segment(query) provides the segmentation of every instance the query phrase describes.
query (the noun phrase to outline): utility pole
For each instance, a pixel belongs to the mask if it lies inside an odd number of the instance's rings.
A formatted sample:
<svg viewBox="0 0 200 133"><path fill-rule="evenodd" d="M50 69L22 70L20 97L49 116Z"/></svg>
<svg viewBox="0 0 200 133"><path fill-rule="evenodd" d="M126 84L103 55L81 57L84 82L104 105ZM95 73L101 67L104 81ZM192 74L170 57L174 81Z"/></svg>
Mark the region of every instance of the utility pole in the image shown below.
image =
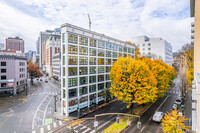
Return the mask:
<svg viewBox="0 0 200 133"><path fill-rule="evenodd" d="M54 100L55 108L55 112L57 112L56 105L56 101L57 95L54 95Z"/></svg>
<svg viewBox="0 0 200 133"><path fill-rule="evenodd" d="M89 30L91 30L91 20L89 15L88 13L89 25Z"/></svg>

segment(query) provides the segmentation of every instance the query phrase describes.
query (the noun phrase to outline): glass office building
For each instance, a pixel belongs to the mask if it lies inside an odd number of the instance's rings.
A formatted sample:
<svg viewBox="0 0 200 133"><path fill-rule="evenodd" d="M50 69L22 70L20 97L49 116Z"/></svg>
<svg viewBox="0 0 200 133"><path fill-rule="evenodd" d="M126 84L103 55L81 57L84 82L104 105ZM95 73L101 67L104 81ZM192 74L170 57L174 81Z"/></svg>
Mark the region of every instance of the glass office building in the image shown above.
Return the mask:
<svg viewBox="0 0 200 133"><path fill-rule="evenodd" d="M111 82L109 76L112 64L121 56L126 57L130 56L134 58L135 54L135 50L134 46L125 42L88 30L69 24L62 24L61 27L61 90L62 100L61 105L62 113L67 116L71 113L80 109L85 108L89 108L93 104L99 105L98 103L104 100L102 90L106 88L111 88Z"/></svg>

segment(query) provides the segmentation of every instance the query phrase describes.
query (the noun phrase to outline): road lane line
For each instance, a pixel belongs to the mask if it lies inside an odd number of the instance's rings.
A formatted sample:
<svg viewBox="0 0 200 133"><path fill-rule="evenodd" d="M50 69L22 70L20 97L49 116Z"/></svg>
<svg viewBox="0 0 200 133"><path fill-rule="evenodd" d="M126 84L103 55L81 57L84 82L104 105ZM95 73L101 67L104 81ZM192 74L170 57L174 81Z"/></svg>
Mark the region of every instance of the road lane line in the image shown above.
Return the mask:
<svg viewBox="0 0 200 133"><path fill-rule="evenodd" d="M52 96L51 99L50 99L48 104L46 106L43 117L43 121L42 125L44 125L45 121L45 117L46 115L47 109L53 98Z"/></svg>
<svg viewBox="0 0 200 133"><path fill-rule="evenodd" d="M36 133L36 131L32 131L32 133Z"/></svg>
<svg viewBox="0 0 200 133"><path fill-rule="evenodd" d="M1 123L0 128L4 125L6 121L10 118L13 113L12 113Z"/></svg>
<svg viewBox="0 0 200 133"><path fill-rule="evenodd" d="M101 129L103 127L109 123L113 121L111 120L117 119L115 117L113 118L101 125L102 126L97 127L97 130Z"/></svg>
<svg viewBox="0 0 200 133"><path fill-rule="evenodd" d="M151 117L150 117L149 121L153 118Z"/></svg>
<svg viewBox="0 0 200 133"><path fill-rule="evenodd" d="M124 107L119 110L122 110L126 107Z"/></svg>
<svg viewBox="0 0 200 133"><path fill-rule="evenodd" d="M109 116L107 117L112 117L113 115L113 114Z"/></svg>
<svg viewBox="0 0 200 133"><path fill-rule="evenodd" d="M47 129L49 132L50 128L50 125L47 125Z"/></svg>
<svg viewBox="0 0 200 133"><path fill-rule="evenodd" d="M57 124L54 122L53 124L55 129L57 126Z"/></svg>
<svg viewBox="0 0 200 133"><path fill-rule="evenodd" d="M144 125L140 132L142 132L144 130L145 126Z"/></svg>
<svg viewBox="0 0 200 133"><path fill-rule="evenodd" d="M40 128L40 133L44 133L44 128Z"/></svg>
<svg viewBox="0 0 200 133"><path fill-rule="evenodd" d="M160 108L165 102L168 98L169 97L168 95L165 99L157 109L156 112L160 109Z"/></svg>
<svg viewBox="0 0 200 133"><path fill-rule="evenodd" d="M111 110L115 107L113 107L108 110Z"/></svg>
<svg viewBox="0 0 200 133"><path fill-rule="evenodd" d="M62 126L62 121L59 121L60 126Z"/></svg>
<svg viewBox="0 0 200 133"><path fill-rule="evenodd" d="M92 129L87 128L86 130L81 133L85 133L89 131L90 130Z"/></svg>

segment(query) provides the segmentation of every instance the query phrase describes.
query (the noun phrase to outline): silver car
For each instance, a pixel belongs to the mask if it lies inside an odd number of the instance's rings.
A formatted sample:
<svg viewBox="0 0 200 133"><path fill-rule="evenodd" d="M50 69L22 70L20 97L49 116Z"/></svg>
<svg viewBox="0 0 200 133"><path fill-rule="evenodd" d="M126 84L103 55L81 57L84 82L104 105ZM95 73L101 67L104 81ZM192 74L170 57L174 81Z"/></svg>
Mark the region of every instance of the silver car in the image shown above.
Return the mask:
<svg viewBox="0 0 200 133"><path fill-rule="evenodd" d="M153 116L152 120L156 122L161 122L164 115L164 113L162 112L158 112L160 111L156 112Z"/></svg>

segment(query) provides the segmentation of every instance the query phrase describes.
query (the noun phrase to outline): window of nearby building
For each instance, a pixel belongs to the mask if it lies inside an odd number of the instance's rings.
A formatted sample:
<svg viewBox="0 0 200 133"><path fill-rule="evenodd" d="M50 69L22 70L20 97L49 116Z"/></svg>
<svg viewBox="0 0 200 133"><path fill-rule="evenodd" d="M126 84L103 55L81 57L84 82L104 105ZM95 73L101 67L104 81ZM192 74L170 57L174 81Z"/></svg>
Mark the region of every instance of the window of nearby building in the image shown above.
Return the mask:
<svg viewBox="0 0 200 133"><path fill-rule="evenodd" d="M136 53L135 52L135 49L133 47L132 49L132 54Z"/></svg>
<svg viewBox="0 0 200 133"><path fill-rule="evenodd" d="M65 78L63 78L63 87L65 87Z"/></svg>
<svg viewBox="0 0 200 133"><path fill-rule="evenodd" d="M65 65L65 56L63 56L63 65Z"/></svg>
<svg viewBox="0 0 200 133"><path fill-rule="evenodd" d="M145 46L145 44L142 45Z"/></svg>
<svg viewBox="0 0 200 133"><path fill-rule="evenodd" d="M117 58L117 52L113 52L113 56L112 54L113 58Z"/></svg>
<svg viewBox="0 0 200 133"><path fill-rule="evenodd" d="M104 81L104 75L98 75L98 82Z"/></svg>
<svg viewBox="0 0 200 133"><path fill-rule="evenodd" d="M88 38L80 36L79 37L79 44L88 46Z"/></svg>
<svg viewBox="0 0 200 133"><path fill-rule="evenodd" d="M104 50L100 50L99 48L98 52L98 56L103 56L104 58L105 51Z"/></svg>
<svg viewBox="0 0 200 133"><path fill-rule="evenodd" d="M117 59L113 59L112 63L113 61L113 63L117 61Z"/></svg>
<svg viewBox="0 0 200 133"><path fill-rule="evenodd" d="M86 57L79 57L79 65L87 65L88 63L88 58Z"/></svg>
<svg viewBox="0 0 200 133"><path fill-rule="evenodd" d="M90 103L90 105L95 104L96 104L96 93L94 94L89 95Z"/></svg>
<svg viewBox="0 0 200 133"><path fill-rule="evenodd" d="M132 49L130 48L128 48L128 53L131 53L132 51Z"/></svg>
<svg viewBox="0 0 200 133"><path fill-rule="evenodd" d="M68 87L77 86L77 78L69 78L68 81Z"/></svg>
<svg viewBox="0 0 200 133"><path fill-rule="evenodd" d="M88 87L86 86L82 87L80 87L79 90L79 94L80 96L88 93Z"/></svg>
<svg viewBox="0 0 200 133"><path fill-rule="evenodd" d="M72 45L68 45L68 53L71 54L77 54L77 46Z"/></svg>
<svg viewBox="0 0 200 133"><path fill-rule="evenodd" d="M127 57L127 54L123 54L123 57Z"/></svg>
<svg viewBox="0 0 200 133"><path fill-rule="evenodd" d="M75 89L69 89L69 98L76 97L77 95L77 88L73 88Z"/></svg>
<svg viewBox="0 0 200 133"><path fill-rule="evenodd" d="M88 48L86 47L79 47L79 54L82 55L87 55L88 53Z"/></svg>
<svg viewBox="0 0 200 133"><path fill-rule="evenodd" d="M98 58L98 65L104 65L104 58Z"/></svg>
<svg viewBox="0 0 200 133"><path fill-rule="evenodd" d="M110 88L111 86L111 82L106 82L106 88Z"/></svg>
<svg viewBox="0 0 200 133"><path fill-rule="evenodd" d="M92 74L96 74L96 67L90 67L89 69L89 73Z"/></svg>
<svg viewBox="0 0 200 133"><path fill-rule="evenodd" d="M112 48L112 44L107 42L106 43L106 49L111 49Z"/></svg>
<svg viewBox="0 0 200 133"><path fill-rule="evenodd" d="M148 50L151 50L151 48L148 48Z"/></svg>
<svg viewBox="0 0 200 133"><path fill-rule="evenodd" d="M96 76L90 76L89 79L89 83L95 83L96 81Z"/></svg>
<svg viewBox="0 0 200 133"><path fill-rule="evenodd" d="M98 73L104 73L104 66L98 66Z"/></svg>
<svg viewBox="0 0 200 133"><path fill-rule="evenodd" d="M90 38L89 40L90 46L95 47L96 47L96 41L97 40L93 39Z"/></svg>
<svg viewBox="0 0 200 133"><path fill-rule="evenodd" d="M1 73L6 73L6 69L1 69Z"/></svg>
<svg viewBox="0 0 200 133"><path fill-rule="evenodd" d="M88 96L83 96L85 97L80 97L79 101L79 105L80 109L88 106L86 105L81 105L81 103L88 102Z"/></svg>
<svg viewBox="0 0 200 133"><path fill-rule="evenodd" d="M109 74L106 74L106 80L110 80Z"/></svg>
<svg viewBox="0 0 200 133"><path fill-rule="evenodd" d="M87 75L88 73L88 68L86 67L79 67L79 75Z"/></svg>
<svg viewBox="0 0 200 133"><path fill-rule="evenodd" d="M111 65L111 59L106 59L106 65Z"/></svg>
<svg viewBox="0 0 200 133"><path fill-rule="evenodd" d="M111 51L106 51L106 57L111 57Z"/></svg>
<svg viewBox="0 0 200 133"><path fill-rule="evenodd" d="M151 46L151 43L148 43L148 46Z"/></svg>
<svg viewBox="0 0 200 133"><path fill-rule="evenodd" d="M112 44L112 49L116 51L117 51L118 47L118 45L114 44Z"/></svg>
<svg viewBox="0 0 200 133"><path fill-rule="evenodd" d="M104 48L105 46L105 42L101 41L98 41L98 47L100 48Z"/></svg>
<svg viewBox="0 0 200 133"><path fill-rule="evenodd" d="M63 98L65 98L65 93L66 93L65 89L63 89Z"/></svg>
<svg viewBox="0 0 200 133"><path fill-rule="evenodd" d="M6 66L6 62L1 62L1 66Z"/></svg>
<svg viewBox="0 0 200 133"><path fill-rule="evenodd" d="M68 75L71 76L76 76L77 74L77 67L69 67L68 70Z"/></svg>
<svg viewBox="0 0 200 133"><path fill-rule="evenodd" d="M124 47L124 52L127 52L127 47Z"/></svg>
<svg viewBox="0 0 200 133"><path fill-rule="evenodd" d="M5 74L4 76L1 76L1 79L6 79L6 78Z"/></svg>
<svg viewBox="0 0 200 133"><path fill-rule="evenodd" d="M123 51L122 48L123 50L122 46L119 46L119 51L122 52Z"/></svg>
<svg viewBox="0 0 200 133"><path fill-rule="evenodd" d="M119 57L122 57L122 53L119 53Z"/></svg>
<svg viewBox="0 0 200 133"><path fill-rule="evenodd" d="M69 32L68 37L68 42L71 43L77 44L77 35L71 34Z"/></svg>
<svg viewBox="0 0 200 133"><path fill-rule="evenodd" d="M65 67L63 67L63 76L65 76Z"/></svg>
<svg viewBox="0 0 200 133"><path fill-rule="evenodd" d="M65 45L63 45L63 54L65 54Z"/></svg>
<svg viewBox="0 0 200 133"><path fill-rule="evenodd" d="M6 87L6 83L1 83L1 87Z"/></svg>
<svg viewBox="0 0 200 133"><path fill-rule="evenodd" d="M62 33L62 43L65 43L65 33Z"/></svg>
<svg viewBox="0 0 200 133"><path fill-rule="evenodd" d="M77 57L75 56L68 56L68 65L77 65Z"/></svg>
<svg viewBox="0 0 200 133"><path fill-rule="evenodd" d="M94 48L89 48L89 55L92 56L96 56L96 49Z"/></svg>
<svg viewBox="0 0 200 133"><path fill-rule="evenodd" d="M89 60L89 64L92 65L96 65L96 58L92 57L90 57Z"/></svg>
<svg viewBox="0 0 200 133"><path fill-rule="evenodd" d="M145 51L145 48L143 48L143 51Z"/></svg>
<svg viewBox="0 0 200 133"><path fill-rule="evenodd" d="M110 72L111 68L111 66L106 66L106 73Z"/></svg>
<svg viewBox="0 0 200 133"><path fill-rule="evenodd" d="M88 77L80 77L79 80L79 85L87 84L88 82Z"/></svg>
<svg viewBox="0 0 200 133"><path fill-rule="evenodd" d="M100 83L99 85L98 83L98 90L100 90L104 89L104 83Z"/></svg>
<svg viewBox="0 0 200 133"><path fill-rule="evenodd" d="M90 93L95 92L96 92L96 84L94 85L90 85L89 87L89 91Z"/></svg>

